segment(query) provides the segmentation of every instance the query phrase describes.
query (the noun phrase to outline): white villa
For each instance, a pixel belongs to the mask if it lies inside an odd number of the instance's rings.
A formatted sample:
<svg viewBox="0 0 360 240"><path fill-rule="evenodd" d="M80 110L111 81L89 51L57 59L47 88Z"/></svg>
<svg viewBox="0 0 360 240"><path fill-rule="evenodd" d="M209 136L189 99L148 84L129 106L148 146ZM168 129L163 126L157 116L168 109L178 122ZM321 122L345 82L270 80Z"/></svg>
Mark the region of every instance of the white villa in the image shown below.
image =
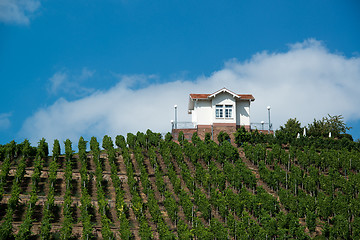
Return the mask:
<svg viewBox="0 0 360 240"><path fill-rule="evenodd" d="M250 103L256 99L250 94L237 94L225 88L223 88L211 94L190 94L188 108L189 114L192 114L192 121L195 126L209 126L213 125L224 126L245 126L246 128L250 128Z"/></svg>
<svg viewBox="0 0 360 240"><path fill-rule="evenodd" d="M190 129L174 129L172 133L176 133L180 131L184 131L184 134L188 134L187 139L193 132L197 132L202 140L205 136L205 132L210 132L214 140L220 131L225 131L232 137L237 128L243 126L250 131L250 103L256 99L250 94L237 94L225 88L223 88L211 94L190 94L189 96L188 113L192 115L192 123L195 128Z"/></svg>

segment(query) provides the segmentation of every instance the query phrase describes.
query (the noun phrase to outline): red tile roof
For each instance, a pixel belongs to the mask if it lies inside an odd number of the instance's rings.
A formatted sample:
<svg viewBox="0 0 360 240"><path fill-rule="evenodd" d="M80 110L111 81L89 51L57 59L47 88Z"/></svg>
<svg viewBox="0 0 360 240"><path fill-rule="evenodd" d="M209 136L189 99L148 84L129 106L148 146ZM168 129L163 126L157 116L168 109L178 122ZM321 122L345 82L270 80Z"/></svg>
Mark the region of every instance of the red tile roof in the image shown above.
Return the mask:
<svg viewBox="0 0 360 240"><path fill-rule="evenodd" d="M210 94L190 94L190 97L193 99L204 99L208 98L208 96L212 95Z"/></svg>
<svg viewBox="0 0 360 240"><path fill-rule="evenodd" d="M213 94L190 94L190 98L193 99L206 99L211 95ZM255 100L255 98L251 95L253 94L235 94L241 98L239 99L248 100Z"/></svg>
<svg viewBox="0 0 360 240"><path fill-rule="evenodd" d="M236 94L242 99L251 100L255 100L255 99L252 94Z"/></svg>

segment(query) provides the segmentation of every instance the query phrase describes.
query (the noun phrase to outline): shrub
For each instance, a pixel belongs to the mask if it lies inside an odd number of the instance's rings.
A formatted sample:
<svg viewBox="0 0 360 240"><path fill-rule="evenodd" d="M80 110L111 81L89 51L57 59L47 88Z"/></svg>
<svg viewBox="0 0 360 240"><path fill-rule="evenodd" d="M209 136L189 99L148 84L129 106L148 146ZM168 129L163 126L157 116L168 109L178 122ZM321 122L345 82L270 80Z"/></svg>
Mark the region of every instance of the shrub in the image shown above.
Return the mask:
<svg viewBox="0 0 360 240"><path fill-rule="evenodd" d="M244 127L243 125L241 128L237 129L237 130L234 134L235 139L235 143L239 146L240 146L245 142L249 142L251 139L251 133L247 131Z"/></svg>
<svg viewBox="0 0 360 240"><path fill-rule="evenodd" d="M225 140L228 141L230 141L230 139L229 135L225 132L221 131L218 135L217 139L218 139L219 144L223 143Z"/></svg>

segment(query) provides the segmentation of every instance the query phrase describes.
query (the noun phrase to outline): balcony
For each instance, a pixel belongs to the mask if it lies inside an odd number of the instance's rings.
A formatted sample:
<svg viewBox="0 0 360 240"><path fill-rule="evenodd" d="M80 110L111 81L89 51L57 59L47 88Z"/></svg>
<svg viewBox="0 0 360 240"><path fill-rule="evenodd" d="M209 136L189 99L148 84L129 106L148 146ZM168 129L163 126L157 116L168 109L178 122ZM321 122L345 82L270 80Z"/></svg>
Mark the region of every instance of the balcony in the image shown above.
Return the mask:
<svg viewBox="0 0 360 240"><path fill-rule="evenodd" d="M196 129L197 125L192 122L171 122L173 131L175 129Z"/></svg>
<svg viewBox="0 0 360 240"><path fill-rule="evenodd" d="M173 129L196 129L197 127L197 125L195 123L191 122L171 122L172 128ZM266 131L270 130L269 129L269 123L263 122L259 122L261 123L252 123L250 124L251 130Z"/></svg>
<svg viewBox="0 0 360 240"><path fill-rule="evenodd" d="M171 123L172 127L172 135L175 140L179 139L178 138L178 135L180 131L183 132L184 136L184 139L191 140L192 137L195 132L197 132L197 127L194 123L190 122L176 122L176 123L172 121Z"/></svg>
<svg viewBox="0 0 360 240"><path fill-rule="evenodd" d="M258 130L260 132L266 133L270 132L273 133L272 127L272 123L269 128L269 123L263 122L259 122L261 123L250 123L250 126L251 130Z"/></svg>

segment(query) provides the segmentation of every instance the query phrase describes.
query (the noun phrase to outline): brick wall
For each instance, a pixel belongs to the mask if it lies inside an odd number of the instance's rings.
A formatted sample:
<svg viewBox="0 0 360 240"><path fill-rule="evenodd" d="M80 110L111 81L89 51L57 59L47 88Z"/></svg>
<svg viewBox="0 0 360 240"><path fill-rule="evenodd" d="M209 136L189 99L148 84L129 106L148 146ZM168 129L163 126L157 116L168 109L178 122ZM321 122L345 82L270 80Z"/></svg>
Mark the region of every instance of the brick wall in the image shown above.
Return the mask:
<svg viewBox="0 0 360 240"><path fill-rule="evenodd" d="M250 125L238 125L237 124L236 129L243 127L248 131L251 131L251 129Z"/></svg>
<svg viewBox="0 0 360 240"><path fill-rule="evenodd" d="M214 136L214 140L217 144L218 142L217 138L219 133L222 131L222 132L226 132L229 136L231 140L231 143L235 143L234 133L236 132L236 124L223 124L217 123L219 124L214 124L213 130Z"/></svg>
<svg viewBox="0 0 360 240"><path fill-rule="evenodd" d="M173 129L172 131L172 135L174 140L178 140L178 135L181 130L184 134L184 138L188 140L191 140L193 133L194 133L198 130L195 128L190 128L188 129Z"/></svg>
<svg viewBox="0 0 360 240"><path fill-rule="evenodd" d="M217 143L219 143L217 139L218 135L221 131L225 132L229 135L232 144L235 144L235 139L234 134L238 128L242 127L240 126L235 124L219 123L214 123L214 125L198 125L197 128L181 129L173 129L172 131L172 135L174 140L178 140L178 135L181 130L184 134L185 139L190 140L191 140L193 133L197 132L198 136L203 140L205 139L205 134L209 132L212 137L212 132L214 136L212 139ZM250 131L250 125L246 125L244 126L246 130Z"/></svg>
<svg viewBox="0 0 360 240"><path fill-rule="evenodd" d="M216 123L212 126L213 125L198 125L198 135L203 141L205 138L205 134L208 133L212 134L214 135L212 139L216 142L218 143L217 136L218 138L218 134L222 131L225 132L230 136L232 144L233 143L235 142L234 133L235 133L237 128L236 124L228 124L220 123Z"/></svg>
<svg viewBox="0 0 360 240"><path fill-rule="evenodd" d="M197 129L198 137L199 135L200 139L204 140L205 139L205 135L206 133L210 133L211 136L212 132L212 126L210 125L199 125L198 124Z"/></svg>

